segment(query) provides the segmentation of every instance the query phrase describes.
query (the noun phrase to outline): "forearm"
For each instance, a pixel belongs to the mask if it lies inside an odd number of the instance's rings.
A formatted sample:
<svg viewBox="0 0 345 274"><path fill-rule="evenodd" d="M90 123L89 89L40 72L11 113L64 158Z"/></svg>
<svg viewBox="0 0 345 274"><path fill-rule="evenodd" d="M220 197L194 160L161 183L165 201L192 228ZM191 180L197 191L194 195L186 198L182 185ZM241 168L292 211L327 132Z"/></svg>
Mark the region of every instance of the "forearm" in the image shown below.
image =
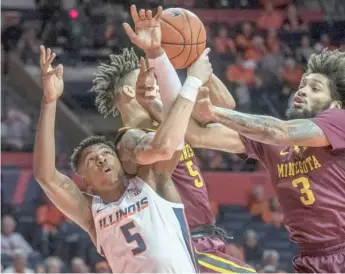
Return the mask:
<svg viewBox="0 0 345 274"><path fill-rule="evenodd" d="M48 104L42 101L41 108L41 112L36 134L34 149L33 162L33 172L35 176L38 180L46 181L53 181L55 174L55 136L54 138L55 124L56 108L57 102L53 102Z"/></svg>
<svg viewBox="0 0 345 274"><path fill-rule="evenodd" d="M182 96L178 96L174 104L170 110L167 116L157 131L155 136L152 142L152 147L161 149L170 152L168 153L171 157L172 154L184 140L189 121L189 118L192 112L194 104L193 102L187 99Z"/></svg>
<svg viewBox="0 0 345 274"><path fill-rule="evenodd" d="M275 145L286 145L289 141L289 133L285 121L280 120L272 117L248 114L241 113L236 111L217 107L213 107L213 116L212 120L221 124L236 131L241 134L249 138L257 141Z"/></svg>
<svg viewBox="0 0 345 274"><path fill-rule="evenodd" d="M212 75L209 82L210 96L211 101L214 106L222 107L225 108L230 109L234 109L236 106L235 100L231 94L228 89L220 79L214 74L212 74Z"/></svg>
<svg viewBox="0 0 345 274"><path fill-rule="evenodd" d="M258 115L245 114L233 110L229 110L217 107L213 107L213 121L218 122L253 140L273 145L296 145L303 146L320 147L329 145L329 142L322 130L314 123L309 119L299 119L284 121L273 117Z"/></svg>
<svg viewBox="0 0 345 274"><path fill-rule="evenodd" d="M164 113L167 114L169 110L175 101L182 87L181 82L173 66L164 51L158 58L152 59L148 59L150 66L153 66L155 69L155 73L158 85L160 90L161 100L162 100Z"/></svg>

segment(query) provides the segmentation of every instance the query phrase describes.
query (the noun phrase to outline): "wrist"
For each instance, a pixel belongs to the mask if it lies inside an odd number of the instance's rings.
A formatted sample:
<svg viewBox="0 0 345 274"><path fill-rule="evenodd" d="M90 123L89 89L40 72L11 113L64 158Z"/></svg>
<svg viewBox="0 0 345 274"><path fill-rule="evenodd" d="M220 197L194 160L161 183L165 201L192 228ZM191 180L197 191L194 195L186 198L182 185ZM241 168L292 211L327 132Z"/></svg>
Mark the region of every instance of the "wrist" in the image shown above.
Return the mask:
<svg viewBox="0 0 345 274"><path fill-rule="evenodd" d="M148 59L155 59L159 57L165 53L164 49L161 47L157 47L159 48L145 50L145 53Z"/></svg>
<svg viewBox="0 0 345 274"><path fill-rule="evenodd" d="M57 100L58 99L54 98L52 100L52 98L43 97L42 102L42 104L47 106L49 105L53 105L55 104L56 106Z"/></svg>
<svg viewBox="0 0 345 274"><path fill-rule="evenodd" d="M203 84L201 80L199 78L192 76L188 76L184 84L180 93L180 97L181 96L189 100L194 103L198 94L199 89L202 85Z"/></svg>

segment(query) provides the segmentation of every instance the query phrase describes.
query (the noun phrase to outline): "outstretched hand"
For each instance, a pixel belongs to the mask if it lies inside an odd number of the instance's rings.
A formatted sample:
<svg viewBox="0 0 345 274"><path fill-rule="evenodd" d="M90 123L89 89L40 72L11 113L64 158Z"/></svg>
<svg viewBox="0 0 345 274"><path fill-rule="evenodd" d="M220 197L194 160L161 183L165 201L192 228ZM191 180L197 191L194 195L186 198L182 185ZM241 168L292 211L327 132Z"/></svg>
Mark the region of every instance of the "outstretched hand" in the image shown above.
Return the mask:
<svg viewBox="0 0 345 274"><path fill-rule="evenodd" d="M44 100L47 104L56 101L62 95L64 87L63 76L63 67L60 63L54 70L51 65L55 58L57 54L51 52L51 48L45 49L45 46L40 46L40 63L42 83Z"/></svg>
<svg viewBox="0 0 345 274"><path fill-rule="evenodd" d="M132 43L133 43L142 49L147 53L148 51L161 50L161 31L160 20L162 13L162 7L159 7L156 15L153 17L151 10L147 10L141 9L138 13L135 5L132 5L130 11L131 9L131 15L135 25L135 30L133 30L129 24L125 23L123 25L126 32Z"/></svg>
<svg viewBox="0 0 345 274"><path fill-rule="evenodd" d="M199 89L199 91L198 98L196 103L195 104L192 115L198 122L202 123L206 123L212 121L213 115L213 106L210 99L209 94L209 88L204 86Z"/></svg>

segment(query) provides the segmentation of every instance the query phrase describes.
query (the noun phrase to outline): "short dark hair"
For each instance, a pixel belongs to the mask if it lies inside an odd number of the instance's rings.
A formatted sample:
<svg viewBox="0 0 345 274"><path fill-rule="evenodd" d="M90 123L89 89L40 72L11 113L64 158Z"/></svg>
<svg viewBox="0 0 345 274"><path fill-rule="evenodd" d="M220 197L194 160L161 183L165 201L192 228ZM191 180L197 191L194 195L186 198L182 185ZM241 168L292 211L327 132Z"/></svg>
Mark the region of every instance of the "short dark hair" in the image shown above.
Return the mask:
<svg viewBox="0 0 345 274"><path fill-rule="evenodd" d="M87 148L94 145L100 144L104 144L108 146L115 152L116 152L114 144L106 139L104 136L90 136L81 141L77 147L74 150L70 158L70 165L72 169L76 172L77 172L78 167L81 156L83 151Z"/></svg>
<svg viewBox="0 0 345 274"><path fill-rule="evenodd" d="M314 73L318 73L323 75L327 77L330 82L330 86L331 94L333 98L342 102L343 108L345 107L345 53L338 50L329 51L331 50L325 50L318 54L312 54L308 60L307 69L305 76Z"/></svg>
<svg viewBox="0 0 345 274"><path fill-rule="evenodd" d="M109 63L101 63L98 67L98 71L94 74L95 78L93 81L93 85L90 91L97 94L95 102L98 111L106 117L110 114L116 115L116 109L114 106L114 101L116 94L114 94L114 90L117 86L122 78L127 74L137 69L140 67L139 60L133 48L124 48L121 54L115 55L113 54L109 56Z"/></svg>

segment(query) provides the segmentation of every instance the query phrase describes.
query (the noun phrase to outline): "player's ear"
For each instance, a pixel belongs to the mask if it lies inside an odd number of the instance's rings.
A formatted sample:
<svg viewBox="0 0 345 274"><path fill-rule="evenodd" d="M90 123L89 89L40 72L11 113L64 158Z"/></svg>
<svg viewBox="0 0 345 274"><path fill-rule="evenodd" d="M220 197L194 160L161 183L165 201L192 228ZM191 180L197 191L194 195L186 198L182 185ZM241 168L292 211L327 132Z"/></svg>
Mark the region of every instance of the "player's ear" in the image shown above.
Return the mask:
<svg viewBox="0 0 345 274"><path fill-rule="evenodd" d="M131 86L127 85L123 85L122 90L123 88L123 93L127 96L131 98L135 98L135 89Z"/></svg>
<svg viewBox="0 0 345 274"><path fill-rule="evenodd" d="M331 101L330 108L336 108L340 109L344 106L343 105L341 101L333 101L332 103Z"/></svg>

